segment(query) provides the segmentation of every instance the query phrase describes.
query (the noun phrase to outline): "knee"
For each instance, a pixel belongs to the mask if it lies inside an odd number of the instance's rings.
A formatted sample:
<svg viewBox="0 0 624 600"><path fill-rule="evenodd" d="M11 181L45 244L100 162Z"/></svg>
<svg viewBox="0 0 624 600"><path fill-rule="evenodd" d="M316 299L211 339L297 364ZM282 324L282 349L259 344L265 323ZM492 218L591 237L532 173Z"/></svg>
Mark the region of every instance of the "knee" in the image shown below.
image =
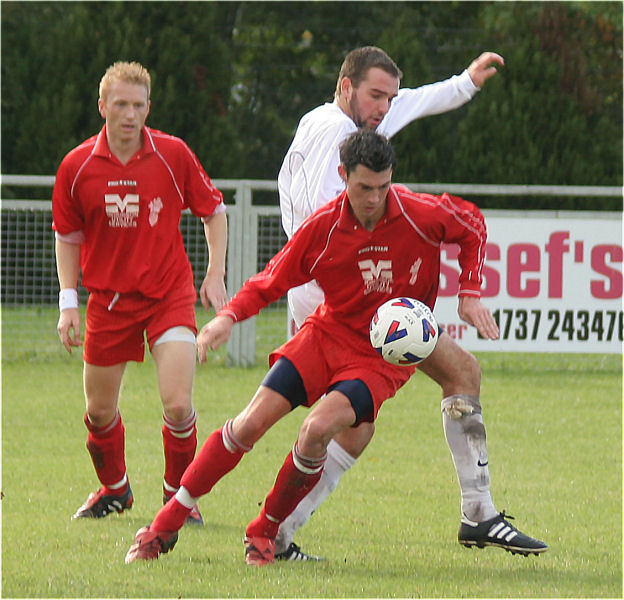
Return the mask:
<svg viewBox="0 0 624 600"><path fill-rule="evenodd" d="M86 412L86 418L91 425L97 428L105 427L111 423L115 418L117 414L117 410L115 406L107 407L100 407L88 406Z"/></svg>
<svg viewBox="0 0 624 600"><path fill-rule="evenodd" d="M464 369L465 375L470 384L478 388L480 387L481 377L481 369L477 358L472 354L466 351L464 359Z"/></svg>
<svg viewBox="0 0 624 600"><path fill-rule="evenodd" d="M311 412L306 418L301 426L298 438L300 447L303 448L318 448L322 447L326 448L332 436L324 419Z"/></svg>
<svg viewBox="0 0 624 600"><path fill-rule="evenodd" d="M191 400L188 398L181 398L174 401L166 403L163 403L163 410L164 414L168 420L174 423L178 423L187 419L191 413L193 409Z"/></svg>
<svg viewBox="0 0 624 600"><path fill-rule="evenodd" d="M442 385L444 396L456 394L464 394L477 397L480 395L481 373L481 369L477 358L472 354L466 351L463 351L451 371L450 376Z"/></svg>

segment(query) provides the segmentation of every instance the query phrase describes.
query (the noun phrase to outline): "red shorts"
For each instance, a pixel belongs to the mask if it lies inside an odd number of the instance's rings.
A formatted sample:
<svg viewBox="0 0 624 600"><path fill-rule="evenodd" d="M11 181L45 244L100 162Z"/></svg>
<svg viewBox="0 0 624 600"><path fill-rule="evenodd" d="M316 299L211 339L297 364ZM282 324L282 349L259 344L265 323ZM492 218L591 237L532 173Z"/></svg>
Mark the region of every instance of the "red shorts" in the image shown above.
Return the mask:
<svg viewBox="0 0 624 600"><path fill-rule="evenodd" d="M176 286L162 299L148 298L138 293L120 294L116 301L114 292L91 292L87 305L83 358L85 362L98 366L108 366L129 361L143 362L145 348L145 334L150 349L160 336L170 328L178 326L186 327L197 333L195 313L196 291L191 281L191 285Z"/></svg>
<svg viewBox="0 0 624 600"><path fill-rule="evenodd" d="M270 366L283 355L291 361L301 376L307 395L307 405L312 406L335 383L346 380L359 379L365 383L371 394L374 406L374 418L376 418L379 410L384 401L394 396L399 389L404 385L415 371L415 367L394 366L383 360L372 348L370 343L354 335L352 330L339 324L332 324L331 335L309 319L291 339L271 353L269 357Z"/></svg>

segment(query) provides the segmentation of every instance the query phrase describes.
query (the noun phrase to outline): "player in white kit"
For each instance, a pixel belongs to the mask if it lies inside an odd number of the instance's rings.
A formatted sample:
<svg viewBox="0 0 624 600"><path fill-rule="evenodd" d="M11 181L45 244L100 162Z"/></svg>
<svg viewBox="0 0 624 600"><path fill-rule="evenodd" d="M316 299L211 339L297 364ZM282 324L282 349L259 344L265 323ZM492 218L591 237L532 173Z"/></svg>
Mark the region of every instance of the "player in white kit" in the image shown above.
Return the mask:
<svg viewBox="0 0 624 600"><path fill-rule="evenodd" d="M300 121L291 145L287 152L278 176L278 185L283 229L290 239L306 217L342 192L345 186L338 170L340 161L339 145L358 128L369 128L390 138L415 119L447 112L468 103L504 62L500 54L484 52L460 74L443 81L413 89L399 87L402 73L392 59L381 49L369 46L355 49L347 55L340 69L333 102L323 104L304 115ZM318 558L302 552L293 541L294 534L335 488L343 474L352 466L368 444L374 432L374 423L363 423L358 427L342 432L332 440L328 448L328 456L321 479L287 519L281 524L276 543L276 558L284 560L313 560ZM313 281L288 291L288 306L293 319L288 328L293 333L323 300L323 291ZM495 337L495 333L487 323L488 310L479 302L470 302L468 311L460 305L460 316L471 325L490 327L485 337ZM439 380L434 373L428 373L429 377Z"/></svg>

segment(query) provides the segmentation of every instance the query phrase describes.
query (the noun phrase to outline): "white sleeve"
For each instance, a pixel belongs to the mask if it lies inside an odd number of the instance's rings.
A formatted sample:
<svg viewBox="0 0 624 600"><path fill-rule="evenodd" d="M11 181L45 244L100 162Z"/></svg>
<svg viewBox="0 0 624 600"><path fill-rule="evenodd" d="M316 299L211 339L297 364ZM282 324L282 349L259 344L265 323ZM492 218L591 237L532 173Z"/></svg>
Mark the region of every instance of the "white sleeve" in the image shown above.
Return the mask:
<svg viewBox="0 0 624 600"><path fill-rule="evenodd" d="M397 97L393 100L389 110L376 131L390 138L413 120L454 110L471 100L480 89L473 83L467 70L446 80L412 89L406 88L400 89Z"/></svg>
<svg viewBox="0 0 624 600"><path fill-rule="evenodd" d="M314 132L302 130L295 139L284 160L278 178L278 185L283 228L289 239L308 216L341 193L345 186L338 172L340 143L356 128L351 119L346 119L341 123L337 123L321 128Z"/></svg>

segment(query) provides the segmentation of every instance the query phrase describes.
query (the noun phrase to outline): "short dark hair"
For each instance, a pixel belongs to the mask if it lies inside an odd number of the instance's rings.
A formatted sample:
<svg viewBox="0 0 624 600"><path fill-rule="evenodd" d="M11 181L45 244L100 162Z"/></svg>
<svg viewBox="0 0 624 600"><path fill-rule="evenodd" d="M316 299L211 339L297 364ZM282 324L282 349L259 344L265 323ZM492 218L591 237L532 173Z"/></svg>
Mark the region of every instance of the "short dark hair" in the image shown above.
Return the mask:
<svg viewBox="0 0 624 600"><path fill-rule="evenodd" d="M336 97L340 96L340 86L341 82L345 77L350 79L354 88L358 88L361 82L366 76L370 68L378 68L383 70L392 76L400 80L403 74L397 65L387 53L378 47L372 46L366 46L355 49L348 53L344 60L339 73L335 93Z"/></svg>
<svg viewBox="0 0 624 600"><path fill-rule="evenodd" d="M390 168L394 168L396 164L396 154L389 140L384 136L369 129L360 129L344 140L340 146L340 160L347 174L354 170L358 165L362 165L371 170L376 172L380 172Z"/></svg>

